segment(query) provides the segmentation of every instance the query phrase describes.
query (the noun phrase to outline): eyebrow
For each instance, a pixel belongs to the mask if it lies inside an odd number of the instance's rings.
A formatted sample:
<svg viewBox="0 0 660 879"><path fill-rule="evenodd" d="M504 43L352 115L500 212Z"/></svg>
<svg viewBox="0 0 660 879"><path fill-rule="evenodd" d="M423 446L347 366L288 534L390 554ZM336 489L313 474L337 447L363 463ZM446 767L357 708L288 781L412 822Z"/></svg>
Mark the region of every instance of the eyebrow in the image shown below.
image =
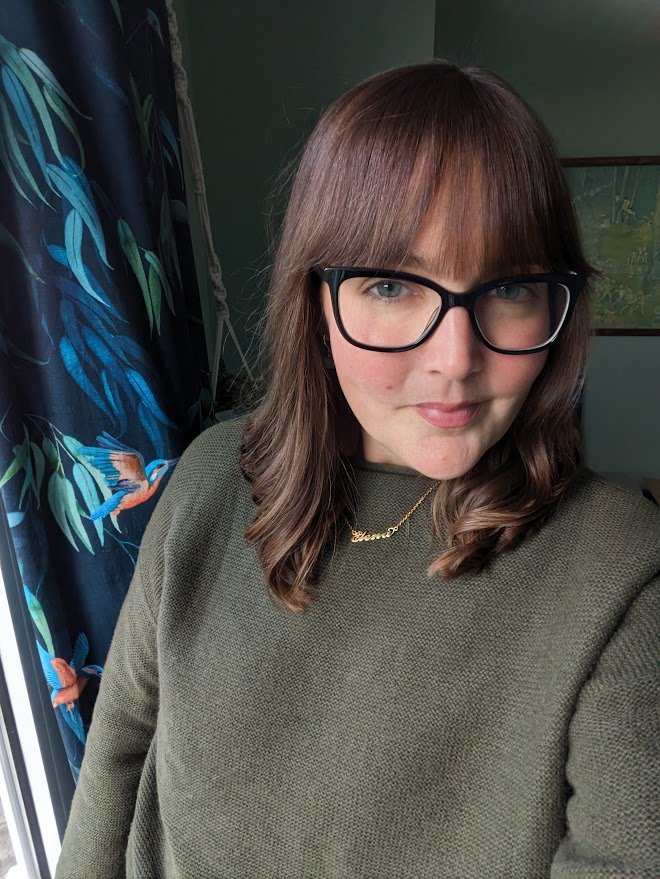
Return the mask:
<svg viewBox="0 0 660 879"><path fill-rule="evenodd" d="M406 265L417 270L423 271L428 273L432 272L432 268L424 258L414 253L413 254L409 254L406 260Z"/></svg>
<svg viewBox="0 0 660 879"><path fill-rule="evenodd" d="M406 266L416 271L420 271L428 275L434 274L434 267L430 265L424 257L415 253L411 253L407 257L405 261ZM492 279L486 277L481 273L474 278L468 289L473 289Z"/></svg>

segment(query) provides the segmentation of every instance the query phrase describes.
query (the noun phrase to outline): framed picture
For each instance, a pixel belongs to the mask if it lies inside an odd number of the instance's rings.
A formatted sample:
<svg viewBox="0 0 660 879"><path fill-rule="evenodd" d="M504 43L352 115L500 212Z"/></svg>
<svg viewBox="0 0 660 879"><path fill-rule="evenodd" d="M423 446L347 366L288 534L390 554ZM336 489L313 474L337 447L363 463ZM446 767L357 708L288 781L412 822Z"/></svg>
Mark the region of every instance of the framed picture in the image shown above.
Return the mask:
<svg viewBox="0 0 660 879"><path fill-rule="evenodd" d="M605 274L594 282L594 308L593 331L595 335L660 335L660 156L634 157L570 158L562 161L580 223L587 258Z"/></svg>

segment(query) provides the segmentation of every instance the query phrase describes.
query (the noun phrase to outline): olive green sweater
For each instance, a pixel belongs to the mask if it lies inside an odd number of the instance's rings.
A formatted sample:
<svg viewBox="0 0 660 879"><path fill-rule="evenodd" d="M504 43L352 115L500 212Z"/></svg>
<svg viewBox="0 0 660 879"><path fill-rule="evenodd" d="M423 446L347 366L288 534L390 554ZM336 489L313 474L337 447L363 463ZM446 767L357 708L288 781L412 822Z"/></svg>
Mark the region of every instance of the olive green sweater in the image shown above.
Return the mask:
<svg viewBox="0 0 660 879"><path fill-rule="evenodd" d="M426 575L426 567L442 548L432 529L428 500L391 539L351 545L348 533L322 559L315 603L302 614L281 611L267 596L255 552L243 537L255 509L237 463L244 418L207 429L186 448L149 521L103 674L56 878L66 879L251 879L312 877L390 879L570 879L660 877L657 695L660 510L649 501L588 471L541 530L518 548L496 559L482 572L448 581ZM428 479L404 467L363 463L357 470L360 528L379 530L397 521L429 484Z"/></svg>

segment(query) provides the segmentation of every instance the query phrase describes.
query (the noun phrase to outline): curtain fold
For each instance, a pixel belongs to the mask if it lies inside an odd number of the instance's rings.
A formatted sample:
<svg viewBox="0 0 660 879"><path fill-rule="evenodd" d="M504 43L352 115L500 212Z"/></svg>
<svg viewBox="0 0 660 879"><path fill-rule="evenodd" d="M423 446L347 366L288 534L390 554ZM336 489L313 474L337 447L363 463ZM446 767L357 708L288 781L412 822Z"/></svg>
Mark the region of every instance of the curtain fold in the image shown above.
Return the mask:
<svg viewBox="0 0 660 879"><path fill-rule="evenodd" d="M117 617L132 575L144 527L180 453L198 433L214 421L209 368L190 234L165 0L71 0L4 0L0 14L0 489L33 630L35 649L74 779L78 776L98 685Z"/></svg>

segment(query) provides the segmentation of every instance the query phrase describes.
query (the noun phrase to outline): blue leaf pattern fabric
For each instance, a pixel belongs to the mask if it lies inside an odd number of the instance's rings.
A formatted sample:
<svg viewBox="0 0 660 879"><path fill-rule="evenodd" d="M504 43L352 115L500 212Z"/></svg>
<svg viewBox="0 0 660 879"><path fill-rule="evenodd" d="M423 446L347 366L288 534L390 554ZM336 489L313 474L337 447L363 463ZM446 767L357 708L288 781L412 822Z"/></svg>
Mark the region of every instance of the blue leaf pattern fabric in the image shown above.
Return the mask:
<svg viewBox="0 0 660 879"><path fill-rule="evenodd" d="M78 776L98 685L118 614L133 572L141 537L155 502L183 450L214 418L204 334L190 235L166 12L163 2L75 0L61 5L45 0L6 0L0 12L0 279L0 487L26 607L33 626L35 660L53 708L74 779Z"/></svg>

